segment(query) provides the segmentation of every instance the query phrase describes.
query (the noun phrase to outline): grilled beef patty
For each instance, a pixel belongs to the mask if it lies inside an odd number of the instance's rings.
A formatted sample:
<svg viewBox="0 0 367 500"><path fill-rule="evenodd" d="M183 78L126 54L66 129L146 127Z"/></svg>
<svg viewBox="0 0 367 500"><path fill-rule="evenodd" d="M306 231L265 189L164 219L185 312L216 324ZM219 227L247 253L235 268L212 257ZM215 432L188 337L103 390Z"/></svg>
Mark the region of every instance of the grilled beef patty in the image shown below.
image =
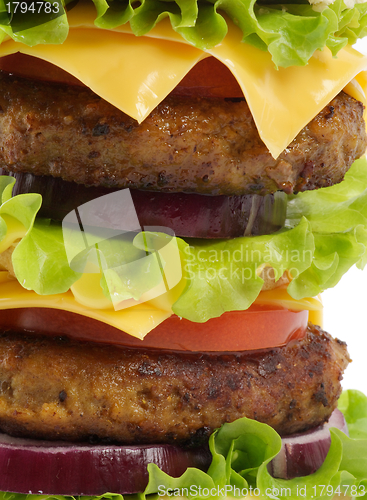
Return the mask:
<svg viewBox="0 0 367 500"><path fill-rule="evenodd" d="M288 193L329 186L340 182L354 160L364 153L367 143L362 104L343 92L333 99L300 133L275 161L260 138L246 102L242 100L191 98L168 96L141 125L99 97L87 88L28 80L2 73L0 77L0 167L10 171L30 172L37 175L49 175L87 185L220 195L265 194L283 190Z"/></svg>
<svg viewBox="0 0 367 500"><path fill-rule="evenodd" d="M290 342L287 346L270 350L239 353L207 354L134 349L74 341L63 338L29 337L6 331L0 337L0 429L8 434L51 439L82 440L104 440L122 443L199 443L221 424L246 416L271 425L282 435L306 430L327 420L335 407L341 391L340 382L343 371L350 360L344 343L333 339L318 327L309 324L306 337L302 340Z"/></svg>

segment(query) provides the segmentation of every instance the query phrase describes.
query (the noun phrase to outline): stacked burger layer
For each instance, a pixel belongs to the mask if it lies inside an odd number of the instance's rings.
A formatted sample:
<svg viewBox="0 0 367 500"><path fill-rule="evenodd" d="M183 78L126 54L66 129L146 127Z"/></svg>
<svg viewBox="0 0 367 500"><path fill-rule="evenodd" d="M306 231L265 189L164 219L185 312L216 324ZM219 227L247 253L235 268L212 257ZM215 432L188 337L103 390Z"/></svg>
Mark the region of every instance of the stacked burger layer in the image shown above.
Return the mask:
<svg viewBox="0 0 367 500"><path fill-rule="evenodd" d="M349 46L367 30L367 3L252 3L229 1L105 2L70 2L6 3L0 48L0 165L1 171L0 242L0 431L0 490L17 494L110 496L146 492L201 497L235 494L243 497L251 488L270 498L283 486L291 497L316 498L327 494L360 495L367 477L367 444L364 439L367 401L359 392L344 393L337 411L342 375L350 360L345 343L322 330L322 306L318 294L335 285L353 264L363 269L367 259L367 165L363 156L367 146L365 117L367 59Z"/></svg>

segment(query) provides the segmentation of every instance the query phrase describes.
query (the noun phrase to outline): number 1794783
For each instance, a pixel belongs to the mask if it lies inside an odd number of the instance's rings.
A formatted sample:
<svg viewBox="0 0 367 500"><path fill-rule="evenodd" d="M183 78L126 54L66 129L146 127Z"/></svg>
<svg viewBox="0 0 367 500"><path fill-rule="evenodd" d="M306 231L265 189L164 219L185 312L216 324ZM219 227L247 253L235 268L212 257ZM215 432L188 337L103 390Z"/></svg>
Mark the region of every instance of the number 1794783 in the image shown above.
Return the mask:
<svg viewBox="0 0 367 500"><path fill-rule="evenodd" d="M9 14L21 13L23 14L30 13L38 13L36 14L43 13L49 14L51 13L55 14L59 12L60 7L58 2L42 2L44 1L28 2L25 1L19 2L14 1L6 3L7 10Z"/></svg>

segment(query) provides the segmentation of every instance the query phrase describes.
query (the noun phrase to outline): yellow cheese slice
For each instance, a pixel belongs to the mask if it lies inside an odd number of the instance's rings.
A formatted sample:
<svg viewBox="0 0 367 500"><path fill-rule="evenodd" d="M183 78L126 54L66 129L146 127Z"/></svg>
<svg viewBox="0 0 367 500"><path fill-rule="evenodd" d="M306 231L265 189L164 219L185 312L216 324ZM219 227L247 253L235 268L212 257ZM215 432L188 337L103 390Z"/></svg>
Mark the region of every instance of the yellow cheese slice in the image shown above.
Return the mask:
<svg viewBox="0 0 367 500"><path fill-rule="evenodd" d="M343 90L356 99L362 102L365 107L367 103L366 100L366 95L365 91L367 88L367 72L363 71L356 76Z"/></svg>
<svg viewBox="0 0 367 500"><path fill-rule="evenodd" d="M17 281L9 277L7 271L1 271L0 276L0 309L12 309L32 307L57 309L71 312L95 319L110 325L143 340L148 333L171 315L172 311L158 308L156 303L147 302L119 311L115 311L111 309L91 309L77 302L71 291L62 294L48 295L39 295L32 291L24 289ZM293 310L309 310L309 321L322 327L322 304L320 298L308 298L297 301L288 295L284 288L279 288L271 291L261 292L256 302L258 304L268 304Z"/></svg>
<svg viewBox="0 0 367 500"><path fill-rule="evenodd" d="M16 280L9 278L8 272L4 271L0 273L0 309L10 309L34 307L41 308L49 308L68 311L101 321L140 339L144 338L146 334L166 319L171 316L172 312L170 311L159 309L148 302L120 311L116 311L112 309L92 309L85 306L76 301L71 291L61 294L43 296L37 294L33 291L24 289Z"/></svg>
<svg viewBox="0 0 367 500"><path fill-rule="evenodd" d="M255 303L261 305L272 305L295 311L305 310L309 310L309 321L314 324L323 327L323 305L320 296L312 298L305 298L301 300L297 300L291 297L288 293L286 287L283 286L272 290L264 291L260 293Z"/></svg>
<svg viewBox="0 0 367 500"><path fill-rule="evenodd" d="M331 52L326 48L322 51L317 51L306 66L275 69L271 64L270 55L251 46L240 44L241 37L238 29L233 27L229 31L224 43L210 52L222 62L230 60L233 65L232 72L239 82L247 101L261 138L276 159L296 136L316 115L324 107L360 72L367 67L367 59L349 46L339 52L337 58L333 58Z"/></svg>
<svg viewBox="0 0 367 500"><path fill-rule="evenodd" d="M61 45L40 45L31 47L9 40L0 44L0 57L19 52L46 60L72 74L99 95L112 104L140 122L144 120L157 105L168 95L197 62L208 56L195 48L180 43L170 42L160 39L152 39L148 42L146 38L138 38L133 35L94 28L71 28L67 40Z"/></svg>
<svg viewBox="0 0 367 500"><path fill-rule="evenodd" d="M96 28L93 23L95 12L93 5L80 3L69 12L70 29L68 39L61 45L41 45L30 47L9 39L0 44L0 57L17 51L52 62L78 78L100 96L137 120L142 121L167 95L199 60L210 55L214 56L230 69L240 85L247 100L262 139L275 158L283 151L305 125L338 93L361 71L367 67L367 58L348 46L340 51L337 58L333 58L329 50L317 51L307 66L275 69L269 54L241 42L242 32L229 21L229 32L221 44L204 52L189 45L171 28L168 19L163 20L146 37L135 37L127 24L112 31Z"/></svg>
<svg viewBox="0 0 367 500"><path fill-rule="evenodd" d="M0 284L3 283L9 283L9 281L14 281L12 277L11 277L7 271L0 271Z"/></svg>
<svg viewBox="0 0 367 500"><path fill-rule="evenodd" d="M362 71L353 79L351 81L343 90L348 94L353 97L357 100L363 103L364 107L364 118L367 131L367 71Z"/></svg>

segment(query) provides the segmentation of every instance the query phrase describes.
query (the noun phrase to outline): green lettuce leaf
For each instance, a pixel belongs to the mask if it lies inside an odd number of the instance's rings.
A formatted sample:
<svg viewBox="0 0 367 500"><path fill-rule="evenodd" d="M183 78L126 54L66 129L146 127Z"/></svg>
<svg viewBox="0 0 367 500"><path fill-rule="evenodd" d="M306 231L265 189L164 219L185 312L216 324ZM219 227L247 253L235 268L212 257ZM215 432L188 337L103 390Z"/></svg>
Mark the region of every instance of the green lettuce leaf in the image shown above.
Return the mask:
<svg viewBox="0 0 367 500"><path fill-rule="evenodd" d="M331 187L289 196L286 227L276 233L267 236L247 237L215 242L199 241L181 244L185 258L184 266L187 282L186 288L173 307L175 313L192 321L203 322L210 318L220 316L224 311L247 309L256 298L261 289L263 281L258 275L263 266L273 266L277 280L285 270L290 270L293 278L288 287L288 293L296 299L314 296L337 284L343 275L355 264L362 270L367 260L367 163L364 158L355 162L340 184Z"/></svg>
<svg viewBox="0 0 367 500"><path fill-rule="evenodd" d="M138 4L133 0L93 0L96 10L95 26L105 29L114 29L129 22L135 36L141 36L146 34L164 18L169 18L172 27L187 42L200 49L207 50L222 42L228 31L227 18L231 19L242 31L244 43L250 44L270 53L276 66L285 67L296 65L305 65L316 50L328 47L334 55L348 43L353 43L367 34L367 2L359 3L351 8L347 8L343 0L336 0L321 11L313 9L310 4L302 0L278 3L274 1L236 0L147 0L141 0ZM0 43L6 34L16 40L31 46L36 44L63 43L68 33L67 9L75 8L75 2L59 0L51 1L52 9L48 15L43 8L40 12L21 11L20 2L0 0Z"/></svg>
<svg viewBox="0 0 367 500"><path fill-rule="evenodd" d="M343 413L347 421L350 438L357 439L367 439L367 397L362 392L354 390L354 391L348 390L350 391L344 391L341 396L338 403L338 407Z"/></svg>
<svg viewBox="0 0 367 500"><path fill-rule="evenodd" d="M294 273L300 274L310 267L315 250L314 239L309 223L304 217L295 228L264 236L238 238L230 240L221 240L216 242L199 240L189 244L182 244L184 259L184 269L187 282L187 287L174 305L173 310L178 315L197 322L204 322L213 317L217 317L227 311L246 309L253 303L260 292L264 281L258 276L258 270L265 266L273 266L277 279L288 269L292 269Z"/></svg>
<svg viewBox="0 0 367 500"><path fill-rule="evenodd" d="M34 290L41 295L47 295L66 292L75 281L83 275L72 270L67 259L62 232L59 225L55 224L48 220L42 220L35 222L30 230L17 246L13 253L12 257L13 265L17 279L25 288Z"/></svg>

